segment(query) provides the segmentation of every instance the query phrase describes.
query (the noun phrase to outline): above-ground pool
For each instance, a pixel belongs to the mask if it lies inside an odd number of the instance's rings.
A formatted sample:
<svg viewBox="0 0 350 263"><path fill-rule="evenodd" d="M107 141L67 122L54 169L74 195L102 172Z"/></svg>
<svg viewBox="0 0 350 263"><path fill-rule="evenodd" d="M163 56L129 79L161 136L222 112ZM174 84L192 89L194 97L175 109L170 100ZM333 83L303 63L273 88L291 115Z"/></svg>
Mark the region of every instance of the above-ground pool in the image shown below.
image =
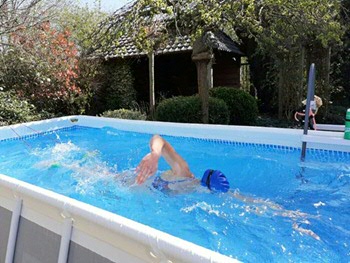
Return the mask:
<svg viewBox="0 0 350 263"><path fill-rule="evenodd" d="M23 124L8 128L0 143L0 174L40 187L124 217L226 256L244 262L350 262L350 147L348 142L341 139L337 133L324 133L324 142L320 138L308 143L312 148L307 150L305 161L300 160L302 134L300 130L270 129L256 129L249 127L229 127L209 125L187 125L123 121L79 116L50 121L43 125ZM153 177L142 186L134 185L135 169L143 156L149 152L149 141L153 133L161 134L188 163L195 176L200 179L206 169L219 169L227 176L231 187L229 193L215 193L199 185L191 191L163 192L152 187ZM156 176L169 169L165 161L161 159ZM144 241L154 248L153 240ZM313 132L310 137L317 136L323 132ZM335 135L338 145L332 144Z"/></svg>

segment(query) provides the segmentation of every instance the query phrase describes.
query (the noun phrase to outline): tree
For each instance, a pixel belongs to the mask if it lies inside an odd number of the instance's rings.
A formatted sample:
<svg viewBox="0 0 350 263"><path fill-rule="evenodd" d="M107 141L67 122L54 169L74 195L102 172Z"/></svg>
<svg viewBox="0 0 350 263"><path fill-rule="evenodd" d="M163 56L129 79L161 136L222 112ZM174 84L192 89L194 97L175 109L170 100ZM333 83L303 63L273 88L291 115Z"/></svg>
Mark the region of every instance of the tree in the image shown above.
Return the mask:
<svg viewBox="0 0 350 263"><path fill-rule="evenodd" d="M29 28L34 27L41 24L42 22L47 21L53 16L53 12L56 8L58 9L64 4L64 0L0 0L0 45L5 46L9 45L10 43L9 35L17 31Z"/></svg>
<svg viewBox="0 0 350 263"><path fill-rule="evenodd" d="M99 98L100 86L99 75L103 73L104 69L101 59L87 56L88 51L91 50L94 44L94 40L91 36L101 22L107 18L107 14L100 10L100 1L95 1L95 5L91 8L87 6L83 7L73 3L58 11L58 17L55 21L55 25L62 30L69 30L71 33L70 40L76 44L79 52L79 70L76 82L82 93L84 100L81 102L85 104L86 112L89 114L93 114L100 113L96 110L100 108L99 101L95 98Z"/></svg>
<svg viewBox="0 0 350 263"><path fill-rule="evenodd" d="M329 95L329 49L340 41L342 32L339 20L340 5L339 1L329 0L243 0L239 1L225 0L220 1L214 0L178 0L174 1L160 0L139 0L109 17L96 33L96 50L103 50L107 47L118 44L122 36L128 35L138 44L141 50L148 51L162 44L169 34L185 35L191 35L194 39L208 31L217 29L237 34L242 40L252 40L256 43L254 52L250 52L248 59L252 62L254 53L258 52L264 56L271 59L273 67L269 71L273 79L272 83L278 88L279 100L278 104L280 118L284 114L288 115L304 94L304 81L306 74L306 61L310 61L316 58L315 54L322 53L321 57L326 59L317 61L318 67L318 84L327 99ZM258 91L263 92L262 87L256 87ZM292 97L297 94L296 98ZM292 74L288 73L292 70Z"/></svg>
<svg viewBox="0 0 350 263"><path fill-rule="evenodd" d="M332 69L331 81L334 85L333 94L333 100L339 103L344 106L348 107L350 99L350 0L343 0L340 20L344 33L342 40L342 45L337 46L334 50L334 55L332 58Z"/></svg>
<svg viewBox="0 0 350 263"><path fill-rule="evenodd" d="M101 22L107 18L107 13L100 11L100 1L96 1L94 6L91 9L87 6L83 7L79 5L73 4L66 5L62 10L58 10L57 16L59 17L55 20L55 24L62 30L69 30L71 33L71 40L75 42L78 47L80 52L80 56L84 56L87 52L93 45L93 40L91 36Z"/></svg>
<svg viewBox="0 0 350 263"><path fill-rule="evenodd" d="M316 63L317 75L317 85L316 92L322 97L326 105L330 98L330 85L329 81L330 71L330 51L331 47L340 42L342 33L340 24L338 18L340 7L339 2L335 1L322 0L304 1L294 0L292 1L268 1L266 5L259 7L259 15L258 17L261 21L254 30L257 32L260 50L273 58L275 66L274 70L276 73L276 83L278 87L278 114L280 118L287 116L289 118L293 109L297 108L302 98L306 96L305 84L306 74L308 67L311 63Z"/></svg>
<svg viewBox="0 0 350 263"><path fill-rule="evenodd" d="M79 96L81 92L80 88L76 84L78 69L77 49L74 43L69 40L70 36L70 32L66 30L62 32L56 30L52 28L49 22L45 22L38 26L27 29L18 30L10 35L10 48L2 53L0 68L1 66L0 83L5 90L15 90L19 96L29 99L40 110L44 110L56 113L70 113L74 112L74 98Z"/></svg>

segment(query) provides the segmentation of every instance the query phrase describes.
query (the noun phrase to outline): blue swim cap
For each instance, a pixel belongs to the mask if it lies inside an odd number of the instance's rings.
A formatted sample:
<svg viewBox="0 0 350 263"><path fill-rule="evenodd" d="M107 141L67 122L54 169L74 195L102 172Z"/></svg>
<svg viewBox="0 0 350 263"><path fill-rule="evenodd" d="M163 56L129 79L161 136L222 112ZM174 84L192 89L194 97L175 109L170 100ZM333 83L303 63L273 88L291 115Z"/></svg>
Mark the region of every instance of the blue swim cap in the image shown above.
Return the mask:
<svg viewBox="0 0 350 263"><path fill-rule="evenodd" d="M229 183L226 177L221 171L217 170L207 169L209 170L206 170L201 180L201 185L209 187L207 188L214 191L226 192L230 189Z"/></svg>

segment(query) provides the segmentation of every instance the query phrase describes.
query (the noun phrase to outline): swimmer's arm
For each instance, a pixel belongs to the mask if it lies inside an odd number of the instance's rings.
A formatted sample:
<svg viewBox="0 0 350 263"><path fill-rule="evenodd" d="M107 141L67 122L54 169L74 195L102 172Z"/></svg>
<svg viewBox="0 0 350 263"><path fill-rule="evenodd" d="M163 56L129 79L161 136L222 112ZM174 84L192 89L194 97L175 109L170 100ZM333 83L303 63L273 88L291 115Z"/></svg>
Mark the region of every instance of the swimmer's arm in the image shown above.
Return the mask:
<svg viewBox="0 0 350 263"><path fill-rule="evenodd" d="M154 136L155 141L162 140L164 144L162 148L161 154L170 166L174 175L176 176L183 177L188 177L193 178L193 174L190 171L187 163L175 150L168 142L161 137L157 135Z"/></svg>
<svg viewBox="0 0 350 263"><path fill-rule="evenodd" d="M158 161L162 154L162 150L164 146L164 144L163 140L159 139L154 136L153 136L150 142L150 144L151 152L144 156L140 163L139 164L136 169L137 174L136 181L137 184L141 184L145 182L147 178L152 177L150 176L154 175L158 168Z"/></svg>
<svg viewBox="0 0 350 263"><path fill-rule="evenodd" d="M150 146L151 152L144 157L136 169L138 173L136 180L137 184L142 184L145 180L155 174L158 168L158 162L160 157L163 156L167 162L170 166L175 176L179 176L188 177L193 177L193 176L189 169L188 164L184 160L174 149L168 142L158 135L154 135L150 141Z"/></svg>

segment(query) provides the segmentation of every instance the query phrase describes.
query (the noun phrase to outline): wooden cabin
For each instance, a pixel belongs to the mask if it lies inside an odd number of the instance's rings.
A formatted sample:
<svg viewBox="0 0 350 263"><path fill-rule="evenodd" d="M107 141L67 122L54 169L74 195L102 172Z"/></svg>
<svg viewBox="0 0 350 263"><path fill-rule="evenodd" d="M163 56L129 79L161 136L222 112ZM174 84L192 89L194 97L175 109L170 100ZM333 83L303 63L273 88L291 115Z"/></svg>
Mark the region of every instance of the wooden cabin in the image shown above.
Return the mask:
<svg viewBox="0 0 350 263"><path fill-rule="evenodd" d="M198 85L196 64L192 59L192 54L193 48L191 44L190 37L177 37L165 44L154 52L154 90L156 102L159 97L166 98L179 95L188 96L198 93ZM213 44L212 52L214 56L212 66L212 87L225 86L237 88L240 86L240 61L243 54L239 49L235 42L224 32L218 31L213 34L214 36L212 40ZM149 55L137 49L130 39L123 38L118 47L111 48L107 53L102 54L107 63L119 63L127 61L131 66L135 81L134 87L137 92L138 101L144 101L148 102L150 97L150 76Z"/></svg>

